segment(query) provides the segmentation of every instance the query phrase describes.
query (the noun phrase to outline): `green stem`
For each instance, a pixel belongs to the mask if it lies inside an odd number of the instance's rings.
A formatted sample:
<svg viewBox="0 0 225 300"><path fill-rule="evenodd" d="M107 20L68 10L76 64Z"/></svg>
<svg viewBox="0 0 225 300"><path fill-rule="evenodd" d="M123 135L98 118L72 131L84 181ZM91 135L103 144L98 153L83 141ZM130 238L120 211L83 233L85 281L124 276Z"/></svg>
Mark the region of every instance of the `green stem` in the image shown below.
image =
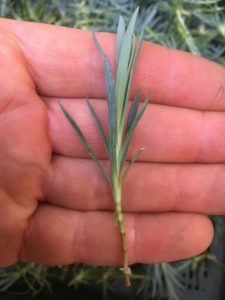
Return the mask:
<svg viewBox="0 0 225 300"><path fill-rule="evenodd" d="M124 275L125 284L126 286L130 286L131 285L130 280L131 271L128 264L128 253L126 241L126 235L124 221L124 217L122 212L121 201L121 185L117 182L114 186L114 191L113 193L115 205L115 214L116 222L119 228L119 230L121 241L123 257L123 266L121 269Z"/></svg>

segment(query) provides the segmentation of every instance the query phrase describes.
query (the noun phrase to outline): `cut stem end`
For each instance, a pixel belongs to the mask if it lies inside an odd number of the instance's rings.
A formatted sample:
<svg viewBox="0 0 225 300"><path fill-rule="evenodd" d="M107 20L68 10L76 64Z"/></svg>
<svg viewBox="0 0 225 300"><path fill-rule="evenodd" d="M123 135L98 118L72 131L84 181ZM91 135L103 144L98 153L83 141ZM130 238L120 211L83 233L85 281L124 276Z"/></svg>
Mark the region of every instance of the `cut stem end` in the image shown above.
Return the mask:
<svg viewBox="0 0 225 300"><path fill-rule="evenodd" d="M127 266L125 267L124 265L124 267L120 269L123 273L124 275L124 279L125 285L126 287L130 287L131 286L131 282L130 279L132 272L131 274L131 269Z"/></svg>

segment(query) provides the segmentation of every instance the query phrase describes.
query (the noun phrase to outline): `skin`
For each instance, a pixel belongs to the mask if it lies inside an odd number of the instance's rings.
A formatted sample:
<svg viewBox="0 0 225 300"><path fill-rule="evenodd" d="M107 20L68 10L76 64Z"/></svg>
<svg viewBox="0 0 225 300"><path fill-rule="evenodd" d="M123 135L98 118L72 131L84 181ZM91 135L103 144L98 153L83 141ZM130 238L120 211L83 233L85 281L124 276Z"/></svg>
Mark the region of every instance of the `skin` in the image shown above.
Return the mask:
<svg viewBox="0 0 225 300"><path fill-rule="evenodd" d="M0 177L0 267L8 266L21 259L52 265L83 262L95 265L120 265L122 260L119 234L115 224L112 199L109 187L93 162L89 158L78 137L60 110L58 103L59 99L77 121L97 156L107 168L108 164L102 143L84 98L89 96L106 130L107 116L102 59L93 42L91 32L47 25L1 19L0 24ZM181 259L197 255L209 246L213 237L213 227L206 214L225 214L225 113L225 70L221 66L202 58L184 52L168 49L158 45L144 42L135 72L132 94L141 86L143 100L151 90L151 101L135 133L129 154L129 158L143 145L145 150L130 172L124 185L123 200L129 257L129 262L155 263ZM115 36L107 33L97 33L98 38L113 67L115 66Z"/></svg>

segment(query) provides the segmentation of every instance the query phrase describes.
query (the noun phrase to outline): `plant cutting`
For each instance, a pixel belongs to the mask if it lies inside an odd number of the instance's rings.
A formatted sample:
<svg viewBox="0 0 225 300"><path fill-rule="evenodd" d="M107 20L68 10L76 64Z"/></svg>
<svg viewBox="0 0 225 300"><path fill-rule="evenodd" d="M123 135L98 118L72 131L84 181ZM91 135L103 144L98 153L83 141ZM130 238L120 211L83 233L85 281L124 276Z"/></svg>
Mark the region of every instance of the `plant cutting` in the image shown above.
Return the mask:
<svg viewBox="0 0 225 300"><path fill-rule="evenodd" d="M140 50L143 38L143 29L137 40L134 33L135 24L138 13L138 7L133 14L126 30L125 23L120 15L116 36L116 76L114 79L109 60L102 49L94 33L93 34L93 40L103 59L104 63L105 88L107 97L108 117L108 139L107 139L101 123L89 99L86 97L87 104L94 119L107 153L110 165L110 175L105 169L92 150L81 130L76 122L62 104L59 103L62 110L65 116L76 132L79 136L85 148L101 172L111 188L114 202L116 223L117 223L121 239L123 259L123 266L121 269L124 275L126 286L130 286L130 280L131 272L128 262L128 252L126 242L126 234L125 229L121 195L123 183L132 165L140 155L144 148L140 148L128 163L127 160L127 154L134 131L148 104L150 98L149 94L139 110L140 96L140 88L137 92L129 108L128 104L133 74L134 70Z"/></svg>

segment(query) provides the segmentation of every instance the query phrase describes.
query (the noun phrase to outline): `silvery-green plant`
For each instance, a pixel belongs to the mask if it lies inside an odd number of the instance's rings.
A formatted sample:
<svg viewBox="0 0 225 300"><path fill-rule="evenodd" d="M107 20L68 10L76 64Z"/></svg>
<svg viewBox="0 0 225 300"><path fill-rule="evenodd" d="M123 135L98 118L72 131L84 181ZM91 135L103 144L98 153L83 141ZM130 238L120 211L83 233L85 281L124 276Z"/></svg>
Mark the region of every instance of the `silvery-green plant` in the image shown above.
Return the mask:
<svg viewBox="0 0 225 300"><path fill-rule="evenodd" d="M109 175L95 155L78 125L61 103L60 106L67 119L79 136L85 148L100 170L110 186L112 191L115 208L115 216L121 238L123 258L123 266L121 269L124 274L126 287L130 285L130 278L131 272L128 263L128 254L126 242L126 235L124 223L124 218L121 207L121 194L123 183L132 165L140 155L144 148L139 149L132 159L126 164L126 160L129 147L134 131L148 104L150 96L147 97L139 111L138 109L140 98L140 89L137 92L129 109L128 105L129 97L133 74L142 43L143 35L143 29L137 40L134 34L134 29L138 11L138 7L133 14L128 25L127 29L125 29L125 24L123 19L120 15L116 37L116 78L114 79L108 58L103 51L94 33L93 38L95 45L100 52L104 61L105 86L107 99L108 111L108 141L98 117L89 99L87 97L87 103L91 113L95 121L104 145L107 152L110 164L110 173Z"/></svg>

